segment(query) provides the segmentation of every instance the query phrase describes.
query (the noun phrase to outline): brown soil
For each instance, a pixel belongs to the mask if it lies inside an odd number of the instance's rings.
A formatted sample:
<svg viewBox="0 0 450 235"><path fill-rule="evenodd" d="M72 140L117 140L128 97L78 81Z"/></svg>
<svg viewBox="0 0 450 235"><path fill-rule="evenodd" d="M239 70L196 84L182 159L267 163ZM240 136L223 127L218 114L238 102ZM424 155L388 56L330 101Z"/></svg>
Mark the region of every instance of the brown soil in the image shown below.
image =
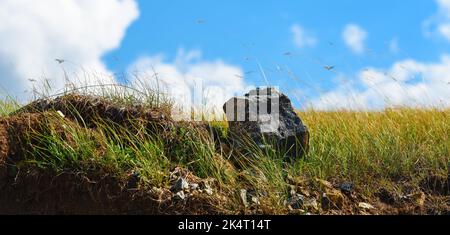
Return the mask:
<svg viewBox="0 0 450 235"><path fill-rule="evenodd" d="M42 121L46 114L40 114L36 113L34 114L22 114L22 115L5 118L0 118L0 163L4 163L8 161L8 158L15 158L19 156L24 149L22 143L25 137L26 133L30 133L34 129L38 129Z"/></svg>
<svg viewBox="0 0 450 235"><path fill-rule="evenodd" d="M426 191L431 194L437 195L448 196L450 195L450 171L447 176L443 176L433 175L429 177L428 177L421 182L421 187Z"/></svg>
<svg viewBox="0 0 450 235"><path fill-rule="evenodd" d="M375 194L370 197L364 196L363 192L359 187L355 186L351 192L347 192L340 189L339 183L331 183L326 187L319 187L313 184L314 180L307 180L301 186L297 185L298 191L305 195L309 195L309 198L314 198L319 204L319 208L315 213L326 215L446 215L450 214L450 199L447 195L443 195L430 192L424 190L405 183L399 183L405 192L405 194L399 194L398 192L381 187L377 191L375 188ZM324 200L323 194L331 194L340 195L334 198L330 196L328 200ZM360 203L366 203L374 207L372 208L365 208L360 206ZM295 210L290 213L299 213Z"/></svg>
<svg viewBox="0 0 450 235"><path fill-rule="evenodd" d="M159 108L151 108L140 105L120 105L104 99L90 96L71 94L64 96L58 97L54 99L40 99L16 111L13 115L24 113L40 113L48 111L60 111L67 117L80 123L84 124L88 127L95 127L99 120L116 123L122 126L130 127L134 124L131 122L138 120L145 121L149 123L157 123L162 126L170 126L173 122L170 115L170 110L166 110Z"/></svg>
<svg viewBox="0 0 450 235"><path fill-rule="evenodd" d="M214 205L220 205L219 197L214 197L203 194L195 194L183 201L176 200L168 189L151 189L145 190L127 189L123 184L112 177L104 176L82 176L68 173L59 175L55 175L37 171L29 171L14 179L0 179L0 214L7 214L129 214L219 214L219 209Z"/></svg>

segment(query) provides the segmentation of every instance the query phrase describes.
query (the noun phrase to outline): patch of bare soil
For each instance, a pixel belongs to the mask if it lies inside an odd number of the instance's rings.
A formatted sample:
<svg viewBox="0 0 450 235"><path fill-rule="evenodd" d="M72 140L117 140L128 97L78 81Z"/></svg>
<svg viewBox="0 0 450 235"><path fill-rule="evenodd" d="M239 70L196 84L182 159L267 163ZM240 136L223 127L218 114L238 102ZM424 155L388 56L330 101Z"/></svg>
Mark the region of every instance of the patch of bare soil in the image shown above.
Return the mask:
<svg viewBox="0 0 450 235"><path fill-rule="evenodd" d="M423 189L431 194L437 195L448 196L450 195L450 171L447 176L443 176L433 175L429 177L428 177L421 182L421 186Z"/></svg>
<svg viewBox="0 0 450 235"><path fill-rule="evenodd" d="M8 160L15 159L23 153L24 149L23 141L26 134L31 132L33 129L38 130L40 125L42 121L46 114L33 113L35 114L23 114L18 116L14 116L5 118L0 118L0 163L6 163Z"/></svg>
<svg viewBox="0 0 450 235"><path fill-rule="evenodd" d="M427 192L405 182L399 184L402 189L402 194L395 190L380 187L372 197L364 196L363 190L357 186L349 182L330 182L319 179L294 179L289 177L286 181L290 184L291 190L291 197L287 203L291 214L306 214L310 213L314 214L331 215L429 215L438 215L449 214L450 208L450 198L445 195L438 195Z"/></svg>
<svg viewBox="0 0 450 235"><path fill-rule="evenodd" d="M222 203L219 197L197 192L190 194L183 199L176 198L176 194L165 188L138 189L128 188L124 182L120 182L113 177L105 175L80 175L68 173L57 175L35 170L21 173L17 178L1 179L0 214L125 214L220 214L225 213L215 206Z"/></svg>
<svg viewBox="0 0 450 235"><path fill-rule="evenodd" d="M60 111L67 117L80 123L84 124L88 127L95 127L99 120L107 121L116 123L122 126L128 127L133 125L132 121L138 120L157 123L163 126L172 124L172 120L170 114L170 110L166 110L159 108L152 108L146 107L140 104L134 104L120 105L110 101L97 97L73 94L63 96L52 99L41 99L33 102L15 112L13 115L24 113L40 113L48 111Z"/></svg>

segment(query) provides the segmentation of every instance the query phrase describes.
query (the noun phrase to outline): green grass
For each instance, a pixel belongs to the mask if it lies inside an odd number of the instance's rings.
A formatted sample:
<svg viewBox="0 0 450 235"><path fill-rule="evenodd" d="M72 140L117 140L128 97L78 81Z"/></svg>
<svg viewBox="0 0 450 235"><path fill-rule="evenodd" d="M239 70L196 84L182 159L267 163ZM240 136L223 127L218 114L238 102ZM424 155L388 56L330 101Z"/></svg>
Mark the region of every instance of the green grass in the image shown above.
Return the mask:
<svg viewBox="0 0 450 235"><path fill-rule="evenodd" d="M263 151L250 141L245 141L245 152L238 149L223 149L206 131L191 125L181 125L172 133L176 138L169 145L162 135L138 131L143 128L137 124L134 131L110 123L99 121L96 129L88 129L79 124L63 119L54 114L50 114L42 121L40 130L28 133L27 141L30 146L23 161L18 163L18 168L35 167L51 170L56 173L69 172L86 175L94 171L114 176L125 181L128 175L137 172L141 175L140 187L144 188L156 186L163 187L169 184L169 170L175 166L181 166L190 170L199 177L216 179L222 191L229 196L232 202L226 209L237 210L242 207L239 196L240 189L254 189L267 194L263 201L277 213L284 213L286 209L282 202L289 196L289 186L285 177L308 179L319 178L337 182L350 181L361 187L366 195L370 197L381 184L395 184L401 180L417 184L421 179L432 174L447 174L450 161L450 110L388 109L381 112L352 112L348 111L332 112L304 111L298 113L310 130L311 138L309 153L303 158L291 164L284 164L283 153L268 150ZM212 128L219 132L220 139L225 141L228 136L226 122L212 122ZM0 101L0 115L4 117L18 107L10 101ZM129 98L122 102L127 103Z"/></svg>
<svg viewBox="0 0 450 235"><path fill-rule="evenodd" d="M437 110L403 109L396 109L379 112L305 112L300 114L304 121L309 126L311 133L311 146L309 154L305 159L299 162L296 170L307 176L326 179L335 178L348 180L369 187L381 179L392 181L403 179L417 179L431 173L446 175L450 161L450 110L441 111Z"/></svg>
<svg viewBox="0 0 450 235"><path fill-rule="evenodd" d="M79 174L88 174L94 172L101 172L116 177L120 180L126 180L129 175L137 172L141 175L142 183L154 186L161 186L167 183L167 179L169 171L170 162L164 152L163 145L163 141L157 136L151 135L146 133L139 136L134 135L131 131L111 123L99 123L96 130L87 129L71 121L65 120L56 115L49 115L42 122L39 131L33 131L29 133L27 141L30 145L28 153L25 157L25 160L21 163L23 167L37 166L42 169L49 169L57 173L68 172Z"/></svg>

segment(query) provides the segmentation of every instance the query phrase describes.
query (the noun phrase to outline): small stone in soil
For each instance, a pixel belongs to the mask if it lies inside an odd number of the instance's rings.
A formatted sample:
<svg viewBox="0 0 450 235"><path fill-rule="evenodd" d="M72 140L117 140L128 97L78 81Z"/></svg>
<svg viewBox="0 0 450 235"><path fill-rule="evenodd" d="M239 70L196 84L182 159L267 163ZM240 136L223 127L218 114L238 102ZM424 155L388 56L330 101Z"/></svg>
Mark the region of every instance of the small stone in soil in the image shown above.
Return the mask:
<svg viewBox="0 0 450 235"><path fill-rule="evenodd" d="M345 182L340 185L340 189L343 193L347 194L351 194L353 191L353 187L354 189L353 183L347 182Z"/></svg>
<svg viewBox="0 0 450 235"><path fill-rule="evenodd" d="M293 207L291 208L294 209L301 209L304 203L305 198L304 197L303 195L298 194L296 195L289 200L289 206Z"/></svg>
<svg viewBox="0 0 450 235"><path fill-rule="evenodd" d="M180 177L171 188L171 191L176 192L184 190L189 189L189 183L184 178Z"/></svg>
<svg viewBox="0 0 450 235"><path fill-rule="evenodd" d="M190 184L190 189L193 190L197 190L199 187L199 185L195 183L191 183L193 184Z"/></svg>
<svg viewBox="0 0 450 235"><path fill-rule="evenodd" d="M183 191L179 191L179 192L175 194L174 198L177 200L184 200L186 197Z"/></svg>
<svg viewBox="0 0 450 235"><path fill-rule="evenodd" d="M240 196L243 203L245 207L248 207L247 194L247 190L245 189L241 189L240 192Z"/></svg>

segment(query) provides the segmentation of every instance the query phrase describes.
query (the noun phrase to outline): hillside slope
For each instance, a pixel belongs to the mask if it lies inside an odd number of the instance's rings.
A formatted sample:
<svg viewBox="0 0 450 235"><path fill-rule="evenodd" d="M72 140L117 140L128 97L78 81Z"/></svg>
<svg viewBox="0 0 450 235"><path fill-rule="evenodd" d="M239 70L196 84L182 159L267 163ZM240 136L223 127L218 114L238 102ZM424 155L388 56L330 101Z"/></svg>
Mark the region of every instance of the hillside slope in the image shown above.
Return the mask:
<svg viewBox="0 0 450 235"><path fill-rule="evenodd" d="M52 100L40 100L20 109L9 102L0 102L2 116L0 122L0 214L448 214L450 210L449 181L450 143L450 110L391 109L380 112L324 112L308 111L298 113L311 131L310 149L307 156L289 164L283 162L284 153L268 150L262 151L248 139L243 146L231 146L230 138L240 138L227 133L227 123L222 121L195 123L172 121L166 106L137 103L124 99L114 99L71 94Z"/></svg>

